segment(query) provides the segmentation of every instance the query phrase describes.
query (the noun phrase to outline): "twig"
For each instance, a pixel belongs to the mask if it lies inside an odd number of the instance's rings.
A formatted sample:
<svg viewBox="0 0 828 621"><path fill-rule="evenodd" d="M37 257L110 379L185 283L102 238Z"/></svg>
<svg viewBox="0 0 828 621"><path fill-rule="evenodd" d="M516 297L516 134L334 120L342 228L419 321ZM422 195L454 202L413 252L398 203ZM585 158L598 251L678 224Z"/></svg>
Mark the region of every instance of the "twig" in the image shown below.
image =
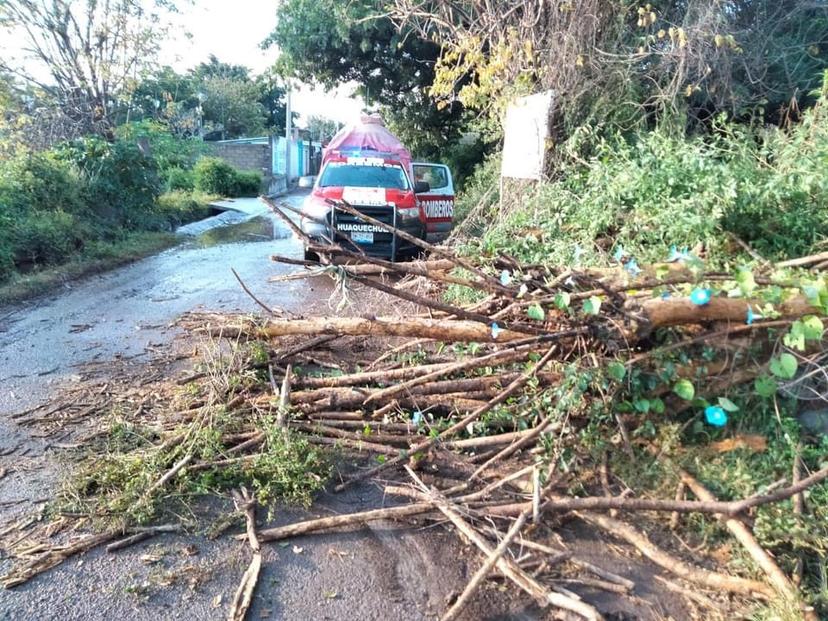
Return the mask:
<svg viewBox="0 0 828 621"><path fill-rule="evenodd" d="M280 393L279 403L277 417L277 425L280 427L284 427L285 421L290 405L290 396L292 376L292 364L289 363L287 366Z"/></svg>
<svg viewBox="0 0 828 621"><path fill-rule="evenodd" d="M272 316L277 316L273 309L266 305L253 294L242 280L234 268L231 268L231 271L247 295L258 305L262 308L269 314Z"/></svg>
<svg viewBox="0 0 828 621"><path fill-rule="evenodd" d="M574 612L589 620L597 621L603 618L594 607L586 603L558 593L550 592L525 572L513 561L502 556L496 560L496 567L509 579L543 605L550 604L560 608ZM452 522L465 537L473 543L488 557L492 556L494 551L478 532L469 524L459 514L443 496L433 490L429 490L425 485L410 468L406 468L409 475L424 491L423 497L429 499L432 504Z"/></svg>
<svg viewBox="0 0 828 621"><path fill-rule="evenodd" d="M248 494L246 489L242 488L241 493L235 491L232 493L237 510L245 511L248 543L253 551L251 563L243 575L241 581L233 599L228 616L228 621L243 621L250 607L260 571L262 562L262 557L260 545L256 532L255 517L256 500Z"/></svg>
<svg viewBox="0 0 828 621"><path fill-rule="evenodd" d="M800 598L796 588L771 557L758 543L753 535L741 521L733 518L728 518L718 515L728 529L744 547L757 564L766 574L772 586L786 600L792 602L800 602ZM687 472L682 470L680 473L681 479L693 493L696 497L703 501L715 501L713 494L703 486L700 482Z"/></svg>
<svg viewBox="0 0 828 621"><path fill-rule="evenodd" d="M626 541L635 547L645 556L658 565L687 580L707 587L745 594L750 596L761 595L767 598L773 597L774 591L762 582L735 577L713 572L692 566L665 552L650 542L647 537L623 521L600 514L587 512L575 512L578 517Z"/></svg>
<svg viewBox="0 0 828 621"><path fill-rule="evenodd" d="M142 501L148 500L154 492L162 487L184 468L193 458L193 453L188 454L178 462L166 473L149 488L142 496Z"/></svg>
<svg viewBox="0 0 828 621"><path fill-rule="evenodd" d="M518 518L512 525L509 530L499 544L492 552L481 567L475 573L461 594L447 612L442 616L442 621L452 621L459 615L468 603L479 586L495 566L506 551L513 540L519 533L526 521L528 514L524 512Z"/></svg>
<svg viewBox="0 0 828 621"><path fill-rule="evenodd" d="M514 381L496 397L492 399L435 437L417 445L411 449L410 453L420 452L428 449L465 428L485 413L506 400L513 394L522 387L538 372L547 364L556 350L556 346L552 346L540 361L530 370ZM391 467L396 466L409 458L406 454L389 460L382 464L351 477L336 487L335 491L340 491L351 483L371 477Z"/></svg>

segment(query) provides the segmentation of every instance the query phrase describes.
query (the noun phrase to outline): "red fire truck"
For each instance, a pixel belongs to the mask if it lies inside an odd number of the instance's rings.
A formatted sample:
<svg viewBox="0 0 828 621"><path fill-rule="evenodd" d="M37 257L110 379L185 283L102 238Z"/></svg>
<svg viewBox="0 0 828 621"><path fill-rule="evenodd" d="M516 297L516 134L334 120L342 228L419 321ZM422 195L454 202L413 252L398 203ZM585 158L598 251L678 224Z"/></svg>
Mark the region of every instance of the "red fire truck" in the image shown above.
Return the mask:
<svg viewBox="0 0 828 621"><path fill-rule="evenodd" d="M359 212L418 238L438 241L448 235L452 227L454 206L454 189L451 173L447 166L440 164L412 162L410 153L376 116L362 117L360 123L345 127L333 138L323 153L322 167L312 191L302 206L301 229L317 243L324 244L346 238L369 255L393 261L419 255L419 248L395 233L336 208L337 201L344 201ZM318 258L306 248L306 258Z"/></svg>

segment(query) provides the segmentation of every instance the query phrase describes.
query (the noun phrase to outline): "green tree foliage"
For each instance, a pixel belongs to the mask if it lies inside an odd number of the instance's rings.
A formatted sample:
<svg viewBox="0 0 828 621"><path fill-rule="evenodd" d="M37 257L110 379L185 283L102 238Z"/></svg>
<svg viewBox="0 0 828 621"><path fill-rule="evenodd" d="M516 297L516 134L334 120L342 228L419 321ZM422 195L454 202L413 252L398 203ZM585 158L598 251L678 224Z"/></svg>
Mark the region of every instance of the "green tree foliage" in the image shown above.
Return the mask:
<svg viewBox="0 0 828 621"><path fill-rule="evenodd" d="M828 60L828 7L823 3L808 3L797 0L689 0L631 3L619 0L558 0L548 3L471 0L460 7L454 2L415 2L411 0L395 0L391 12L399 26L433 38L443 45L431 93L447 106L459 98L465 105L481 111L495 121L491 126L495 131L504 107L516 95L551 88L558 96L559 107L570 130L588 118L609 120L626 127L633 121L688 112L691 119L706 121L722 110L739 117L752 109L778 120L781 109L796 109L789 103L807 103L807 93L817 84Z"/></svg>
<svg viewBox="0 0 828 621"><path fill-rule="evenodd" d="M334 120L319 116L309 116L306 129L310 136L310 140L324 144L328 142L341 128L342 124Z"/></svg>
<svg viewBox="0 0 828 621"><path fill-rule="evenodd" d="M261 93L254 82L234 77L213 76L205 78L199 85L204 95L202 104L205 133L209 134L211 130L222 139L229 139L244 136L254 136L264 134L266 117L264 108L258 99Z"/></svg>
<svg viewBox="0 0 828 621"><path fill-rule="evenodd" d="M178 73L169 67L164 67L138 83L133 93L130 107L121 113L125 121L151 119L167 126L172 134L182 137L205 135L212 140L261 135L266 132L284 132L285 110L285 90L279 79L271 72L252 78L247 67L223 63L211 54L207 62L203 62L185 74Z"/></svg>

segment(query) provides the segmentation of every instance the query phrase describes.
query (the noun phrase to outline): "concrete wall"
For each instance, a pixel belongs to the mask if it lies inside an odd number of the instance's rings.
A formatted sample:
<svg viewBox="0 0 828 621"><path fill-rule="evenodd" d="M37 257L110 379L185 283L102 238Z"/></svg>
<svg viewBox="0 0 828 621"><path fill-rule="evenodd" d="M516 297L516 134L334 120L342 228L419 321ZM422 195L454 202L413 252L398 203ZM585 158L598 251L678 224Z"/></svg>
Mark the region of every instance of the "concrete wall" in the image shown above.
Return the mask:
<svg viewBox="0 0 828 621"><path fill-rule="evenodd" d="M240 170L260 172L266 184L272 175L271 169L272 156L269 141L265 143L238 143L230 142L210 143L213 154Z"/></svg>

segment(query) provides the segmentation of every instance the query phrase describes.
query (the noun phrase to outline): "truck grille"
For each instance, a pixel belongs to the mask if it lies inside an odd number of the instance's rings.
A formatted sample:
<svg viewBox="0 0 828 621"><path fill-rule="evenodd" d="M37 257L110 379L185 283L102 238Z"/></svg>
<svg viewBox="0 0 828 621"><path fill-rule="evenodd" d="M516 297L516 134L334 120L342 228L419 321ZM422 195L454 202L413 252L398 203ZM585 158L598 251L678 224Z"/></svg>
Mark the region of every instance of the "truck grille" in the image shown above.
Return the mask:
<svg viewBox="0 0 828 621"><path fill-rule="evenodd" d="M358 245L366 254L390 260L395 260L398 245L398 241L392 233L384 230L381 232L373 231L374 243L370 244ZM353 207L362 213L390 226L395 226L395 208L387 206L364 206L354 205ZM354 225L363 225L367 224L352 214L337 210L332 210L329 218L334 218L333 227L344 235L349 235L348 228ZM343 247L348 248L347 241Z"/></svg>

